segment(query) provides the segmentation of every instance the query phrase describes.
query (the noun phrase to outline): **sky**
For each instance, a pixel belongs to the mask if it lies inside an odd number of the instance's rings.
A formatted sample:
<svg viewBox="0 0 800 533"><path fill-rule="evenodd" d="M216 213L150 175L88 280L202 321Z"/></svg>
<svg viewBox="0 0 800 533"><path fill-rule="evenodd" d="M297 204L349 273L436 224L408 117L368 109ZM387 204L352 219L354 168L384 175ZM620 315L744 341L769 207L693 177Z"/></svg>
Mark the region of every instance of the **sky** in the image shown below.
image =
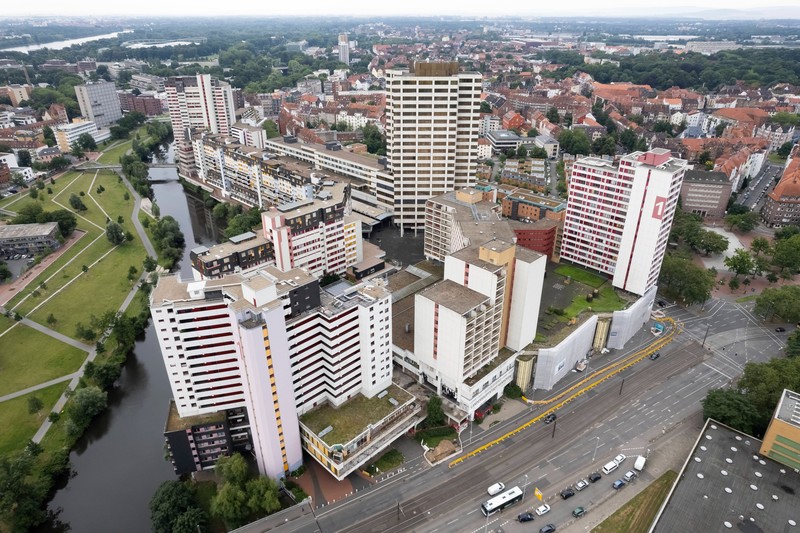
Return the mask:
<svg viewBox="0 0 800 533"><path fill-rule="evenodd" d="M419 16L443 15L452 16L568 16L583 17L595 14L610 16L653 15L657 13L694 12L709 10L747 10L756 18L762 18L758 11L763 8L758 0L696 0L660 5L640 0L572 0L566 3L524 0L514 0L496 3L483 0L409 0L396 1L367 0L304 0L300 2L277 0L241 0L237 2L215 2L208 0L135 0L131 2L88 0L69 2L62 0L35 0L31 2L5 2L0 16L45 16L52 15L87 16L125 15L158 16L184 15L203 16L245 15L258 16L286 16L354 15L367 17L392 15ZM766 0L769 7L785 7L794 13L798 12L798 0ZM765 10L763 16L776 17L780 10Z"/></svg>

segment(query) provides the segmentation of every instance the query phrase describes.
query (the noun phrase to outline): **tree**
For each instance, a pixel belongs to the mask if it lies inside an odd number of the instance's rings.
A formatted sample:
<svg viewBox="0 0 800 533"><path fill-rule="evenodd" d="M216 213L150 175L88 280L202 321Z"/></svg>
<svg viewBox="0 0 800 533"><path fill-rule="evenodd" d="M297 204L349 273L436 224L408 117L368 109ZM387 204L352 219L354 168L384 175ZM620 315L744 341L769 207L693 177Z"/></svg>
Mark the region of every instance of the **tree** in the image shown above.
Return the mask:
<svg viewBox="0 0 800 533"><path fill-rule="evenodd" d="M27 150L19 150L17 153L17 159L19 167L30 167L32 162L31 153Z"/></svg>
<svg viewBox="0 0 800 533"><path fill-rule="evenodd" d="M204 511L198 507L190 507L190 508L178 516L172 523L172 533L202 533L208 519Z"/></svg>
<svg viewBox="0 0 800 533"><path fill-rule="evenodd" d="M11 531L28 531L45 520L46 514L42 508L42 504L46 495L46 489L39 484L34 484L30 476L33 465L34 456L30 453L25 451L12 455L7 455L0 458L0 518Z"/></svg>
<svg viewBox="0 0 800 533"><path fill-rule="evenodd" d="M758 416L753 433L757 438L764 433L784 389L797 390L800 385L800 358L794 357L792 358L776 358L764 363L749 363L745 365L744 372L737 385L738 391L746 395L749 404L756 409Z"/></svg>
<svg viewBox="0 0 800 533"><path fill-rule="evenodd" d="M525 146L526 145L520 144L516 150L516 154L518 158L523 159L528 156L528 152Z"/></svg>
<svg viewBox="0 0 800 533"><path fill-rule="evenodd" d="M266 133L267 139L269 139L281 136L279 131L278 126L273 120L265 120L263 127Z"/></svg>
<svg viewBox="0 0 800 533"><path fill-rule="evenodd" d="M631 129L627 128L619 134L619 141L622 146L629 152L633 151L636 143L637 137L636 133Z"/></svg>
<svg viewBox="0 0 800 533"><path fill-rule="evenodd" d="M777 155L781 157L782 158L787 158L790 153L793 146L793 142L789 141L780 146L777 151Z"/></svg>
<svg viewBox="0 0 800 533"><path fill-rule="evenodd" d="M782 240L787 239L795 235L800 234L800 226L794 225L790 225L777 229L774 233L775 239L779 241Z"/></svg>
<svg viewBox="0 0 800 533"><path fill-rule="evenodd" d="M732 229L735 227L745 233L753 230L759 224L759 215L753 211L741 214L729 214L724 218L724 222Z"/></svg>
<svg viewBox="0 0 800 533"><path fill-rule="evenodd" d="M536 128L532 128L527 131L526 136L529 138L534 138L538 136L539 136L539 132Z"/></svg>
<svg viewBox="0 0 800 533"><path fill-rule="evenodd" d="M232 483L240 486L244 485L249 476L249 466L241 454L235 453L230 456L220 458L217 462L216 467L216 473L227 483Z"/></svg>
<svg viewBox="0 0 800 533"><path fill-rule="evenodd" d="M50 126L44 126L42 131L45 144L49 147L54 147L57 143L54 132Z"/></svg>
<svg viewBox="0 0 800 533"><path fill-rule="evenodd" d="M425 420L425 425L428 427L435 427L443 425L445 421L445 417L442 405L442 399L438 396L434 396L430 398L427 407L427 416Z"/></svg>
<svg viewBox="0 0 800 533"><path fill-rule="evenodd" d="M728 285L728 286L732 292L735 292L740 286L740 281L735 277L729 280Z"/></svg>
<svg viewBox="0 0 800 533"><path fill-rule="evenodd" d="M248 481L246 485L246 491L248 499L247 504L250 510L254 513L262 513L271 514L281 509L277 484L272 479L263 476Z"/></svg>
<svg viewBox="0 0 800 533"><path fill-rule="evenodd" d="M575 155L582 154L582 155L589 154L591 150L591 144L589 139L583 130L565 130L560 133L558 139L562 152Z"/></svg>
<svg viewBox="0 0 800 533"><path fill-rule="evenodd" d="M750 250L753 255L757 257L762 253L769 254L771 249L769 240L763 237L754 237L751 243Z"/></svg>
<svg viewBox="0 0 800 533"><path fill-rule="evenodd" d="M724 259L723 262L725 266L735 273L735 277L742 275L748 275L753 271L754 265L753 259L749 252L746 249L740 248L734 251L733 255Z"/></svg>
<svg viewBox="0 0 800 533"><path fill-rule="evenodd" d="M713 231L708 230L704 230L701 235L698 247L705 252L706 255L721 253L728 249L729 243L728 238Z"/></svg>
<svg viewBox="0 0 800 533"><path fill-rule="evenodd" d="M747 397L736 390L728 389L715 389L709 391L702 401L704 418L711 418L745 433L752 435L758 421L758 412L749 402Z"/></svg>
<svg viewBox="0 0 800 533"><path fill-rule="evenodd" d="M42 400L37 396L33 395L28 397L27 401L28 409L29 414L33 414L37 413L42 409L44 405Z"/></svg>
<svg viewBox="0 0 800 533"><path fill-rule="evenodd" d="M105 409L107 405L107 394L99 388L94 386L88 386L76 390L72 395L66 411L74 425L70 431L73 437L77 437L81 435L94 417Z"/></svg>
<svg viewBox="0 0 800 533"><path fill-rule="evenodd" d="M111 360L97 362L91 361L86 364L85 371L86 375L97 383L100 388L107 390L111 388L116 381L121 376L122 368L119 361Z"/></svg>
<svg viewBox="0 0 800 533"><path fill-rule="evenodd" d="M211 499L211 513L215 516L223 520L230 526L235 528L242 524L249 513L247 503L247 495L241 487L232 483L224 483L215 496Z"/></svg>
<svg viewBox="0 0 800 533"><path fill-rule="evenodd" d="M657 133L661 132L666 133L671 136L673 133L673 128L671 123L667 121L658 121L654 123L652 130L653 132Z"/></svg>
<svg viewBox="0 0 800 533"><path fill-rule="evenodd" d="M551 106L548 110L546 114L546 118L553 124L560 124L560 118L557 107Z"/></svg>
<svg viewBox="0 0 800 533"><path fill-rule="evenodd" d="M97 146L95 139L88 133L83 133L78 137L77 142L82 149L86 151L92 151L96 150Z"/></svg>
<svg viewBox="0 0 800 533"><path fill-rule="evenodd" d="M190 492L185 483L175 480L170 480L162 483L151 498L149 505L152 528L155 533L172 533L176 521L186 512L195 507L194 501Z"/></svg>
<svg viewBox="0 0 800 533"><path fill-rule="evenodd" d="M788 272L794 274L800 267L800 233L787 239L780 240L776 243L772 260L773 265L781 269L782 272Z"/></svg>
<svg viewBox="0 0 800 533"><path fill-rule="evenodd" d="M663 261L659 281L668 291L688 304L702 303L709 299L717 277L714 272L695 265L687 258L672 254L666 254Z"/></svg>
<svg viewBox="0 0 800 533"><path fill-rule="evenodd" d="M492 113L492 109L490 104L489 103L485 101L481 101L480 106L480 112L489 114Z"/></svg>
<svg viewBox="0 0 800 533"><path fill-rule="evenodd" d="M82 158L84 155L84 150L77 141L74 141L70 147L70 154L75 157L78 158Z"/></svg>
<svg viewBox="0 0 800 533"><path fill-rule="evenodd" d="M83 211L87 210L86 206L78 195L72 193L69 198L69 203L72 208L79 211Z"/></svg>
<svg viewBox="0 0 800 533"><path fill-rule="evenodd" d="M157 261L152 257L148 255L143 261L143 269L147 272L152 272L156 269L157 265Z"/></svg>
<svg viewBox="0 0 800 533"><path fill-rule="evenodd" d="M117 223L112 221L107 224L106 229L106 235L109 241L115 246L121 244L125 241L125 236L123 228Z"/></svg>
<svg viewBox="0 0 800 533"><path fill-rule="evenodd" d="M773 316L776 315L789 322L796 322L800 321L800 286L790 285L776 288L766 288L756 299L755 312L764 316L768 319Z"/></svg>
<svg viewBox="0 0 800 533"><path fill-rule="evenodd" d="M785 353L787 357L796 357L800 356L800 329L797 329L789 335L787 339L787 343Z"/></svg>

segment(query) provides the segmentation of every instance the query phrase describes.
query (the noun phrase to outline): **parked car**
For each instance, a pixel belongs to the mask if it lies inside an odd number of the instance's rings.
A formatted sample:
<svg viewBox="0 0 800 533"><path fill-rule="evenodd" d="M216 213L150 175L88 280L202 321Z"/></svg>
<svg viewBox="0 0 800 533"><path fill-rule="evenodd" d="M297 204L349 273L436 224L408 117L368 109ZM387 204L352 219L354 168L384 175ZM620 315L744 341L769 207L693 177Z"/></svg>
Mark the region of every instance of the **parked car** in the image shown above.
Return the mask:
<svg viewBox="0 0 800 533"><path fill-rule="evenodd" d="M525 512L518 515L518 521L521 522L526 522L533 521L534 519L534 515L529 512Z"/></svg>
<svg viewBox="0 0 800 533"><path fill-rule="evenodd" d="M538 507L535 511L538 516L541 516L547 513L551 510L550 506L546 504L541 505L543 506Z"/></svg>
<svg viewBox="0 0 800 533"><path fill-rule="evenodd" d="M620 465L626 458L627 457L623 454L619 454L612 460L618 465Z"/></svg>
<svg viewBox="0 0 800 533"><path fill-rule="evenodd" d="M601 474L598 472L593 472L588 476L589 482L594 483L598 481L602 478Z"/></svg>
<svg viewBox="0 0 800 533"><path fill-rule="evenodd" d="M618 490L622 488L626 485L625 481L621 479L617 479L619 480L614 481L612 485L613 489Z"/></svg>
<svg viewBox="0 0 800 533"><path fill-rule="evenodd" d="M623 477L626 482L630 482L637 477L636 471L630 470L629 471L625 473Z"/></svg>
<svg viewBox="0 0 800 533"><path fill-rule="evenodd" d="M548 524L541 528L540 527L539 533L554 533L556 530L556 526L553 524Z"/></svg>
<svg viewBox="0 0 800 533"><path fill-rule="evenodd" d="M580 491L589 486L589 482L584 479L580 479L575 485L575 489L576 491Z"/></svg>
<svg viewBox="0 0 800 533"><path fill-rule="evenodd" d="M570 498L575 495L575 491L570 488L565 488L567 489L562 490L560 494L563 500L564 499L565 500Z"/></svg>
<svg viewBox="0 0 800 533"><path fill-rule="evenodd" d="M549 413L544 419L544 423L547 424L548 424L556 420L557 419L557 415L554 413Z"/></svg>
<svg viewBox="0 0 800 533"><path fill-rule="evenodd" d="M655 360L659 358L660 356L660 352L656 352L652 354L649 357L650 360Z"/></svg>
<svg viewBox="0 0 800 533"><path fill-rule="evenodd" d="M581 507L577 507L572 511L572 515L577 518L582 517L586 512L585 508Z"/></svg>

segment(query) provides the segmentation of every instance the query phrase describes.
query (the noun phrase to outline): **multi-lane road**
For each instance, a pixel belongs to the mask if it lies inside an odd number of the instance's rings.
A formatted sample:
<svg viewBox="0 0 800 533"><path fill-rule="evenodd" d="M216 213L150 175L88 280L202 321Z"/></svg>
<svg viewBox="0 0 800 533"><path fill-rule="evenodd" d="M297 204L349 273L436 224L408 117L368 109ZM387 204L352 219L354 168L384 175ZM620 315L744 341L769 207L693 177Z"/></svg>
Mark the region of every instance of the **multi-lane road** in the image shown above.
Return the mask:
<svg viewBox="0 0 800 533"><path fill-rule="evenodd" d="M557 411L558 420L550 426L537 422L521 432L450 468L446 463L432 468L420 459L406 464L400 473L352 497L316 511L315 519L299 520L281 527L279 531L345 531L359 533L503 531L509 533L535 530L547 523L555 523L560 531L582 531L612 503L617 505L634 494L632 489L613 491L611 483L632 468L635 455L647 455L656 460L666 435L685 420L698 415L701 400L709 389L727 385L740 374L746 361L764 361L780 353L788 333L775 333L773 327L764 327L748 305L712 299L703 310L668 307L665 313L683 325L672 343L661 349L658 360L644 359L593 388L586 384L585 391ZM518 485L526 491L525 501L486 519L478 508L487 498L486 487L500 480L508 487ZM619 452L629 456L618 470L563 502L558 492L599 468ZM527 422L551 407L546 405L531 408L486 431L483 439L467 447L467 453ZM542 504L531 495L537 487L553 510L534 521L533 526L516 522L517 514ZM612 355L617 361L645 348L655 339L640 334L626 352ZM593 369L615 362L598 355L592 362ZM571 511L580 505L588 510L587 516L575 520ZM648 484L653 478L646 468L635 484Z"/></svg>

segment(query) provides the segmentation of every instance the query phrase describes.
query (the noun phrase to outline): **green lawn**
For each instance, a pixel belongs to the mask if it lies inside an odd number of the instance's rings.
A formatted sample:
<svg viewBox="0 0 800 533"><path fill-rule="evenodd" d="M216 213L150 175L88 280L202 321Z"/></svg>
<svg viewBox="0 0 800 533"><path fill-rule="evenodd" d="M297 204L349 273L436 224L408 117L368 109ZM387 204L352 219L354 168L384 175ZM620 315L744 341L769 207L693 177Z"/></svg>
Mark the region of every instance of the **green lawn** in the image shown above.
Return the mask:
<svg viewBox="0 0 800 533"><path fill-rule="evenodd" d="M374 463L366 467L366 471L373 475L393 470L402 465L405 459L401 452L395 449L391 449L385 453Z"/></svg>
<svg viewBox="0 0 800 533"><path fill-rule="evenodd" d="M758 295L748 295L750 296L746 296L735 299L736 303L746 303L750 301L752 301L758 298Z"/></svg>
<svg viewBox="0 0 800 533"><path fill-rule="evenodd" d="M627 303L617 295L613 288L610 284L605 284L599 290L599 296L594 298L592 302L588 302L586 298L586 294L579 294L574 298L572 303L565 309L564 317L570 319L575 317L585 310L591 308L593 312L609 312L624 309Z"/></svg>
<svg viewBox="0 0 800 533"><path fill-rule="evenodd" d="M0 333L1 333L11 327L15 322L13 319L8 318L4 315L0 314Z"/></svg>
<svg viewBox="0 0 800 533"><path fill-rule="evenodd" d="M0 427L4 428L0 436L0 458L15 450L21 450L32 437L44 421L58 399L67 387L67 381L48 387L27 395L0 403ZM27 403L30 396L35 396L42 400L43 406L39 413L29 414Z"/></svg>
<svg viewBox="0 0 800 533"><path fill-rule="evenodd" d="M87 355L85 352L37 331L25 325L20 324L0 337L0 395L12 393L77 371Z"/></svg>
<svg viewBox="0 0 800 533"><path fill-rule="evenodd" d="M669 470L653 482L649 486L594 529L592 533L643 533L648 531L657 512L665 499L677 476L676 472Z"/></svg>
<svg viewBox="0 0 800 533"><path fill-rule="evenodd" d="M50 210L59 209L62 207L57 206L51 202L51 198L59 194L62 190L70 185L81 173L73 171L69 171L55 180L55 184L51 184L48 179L45 183L44 196L46 200L42 204L45 210ZM21 207L27 203L41 202L38 200L34 200L30 198L25 190L19 194L3 199L0 203L0 207L16 211ZM47 188L53 190L52 195L47 194Z"/></svg>
<svg viewBox="0 0 800 533"><path fill-rule="evenodd" d="M120 158L128 152L132 145L132 140L126 140L104 151L102 155L97 160L99 163L115 165L119 164Z"/></svg>
<svg viewBox="0 0 800 533"><path fill-rule="evenodd" d="M89 324L91 315L99 316L110 310L117 310L135 282L127 280L127 273L130 266L135 266L141 273L141 264L145 254L142 246L136 240L118 247L97 264L28 317L44 325L48 325L46 319L51 312L56 319L55 324L48 326L68 336L74 337L77 323ZM25 303L25 308L31 308L42 300L30 298Z"/></svg>
<svg viewBox="0 0 800 533"><path fill-rule="evenodd" d="M572 265L562 265L556 268L555 273L565 277L569 277L573 280L584 284L594 288L599 288L606 280L606 279L596 274Z"/></svg>

